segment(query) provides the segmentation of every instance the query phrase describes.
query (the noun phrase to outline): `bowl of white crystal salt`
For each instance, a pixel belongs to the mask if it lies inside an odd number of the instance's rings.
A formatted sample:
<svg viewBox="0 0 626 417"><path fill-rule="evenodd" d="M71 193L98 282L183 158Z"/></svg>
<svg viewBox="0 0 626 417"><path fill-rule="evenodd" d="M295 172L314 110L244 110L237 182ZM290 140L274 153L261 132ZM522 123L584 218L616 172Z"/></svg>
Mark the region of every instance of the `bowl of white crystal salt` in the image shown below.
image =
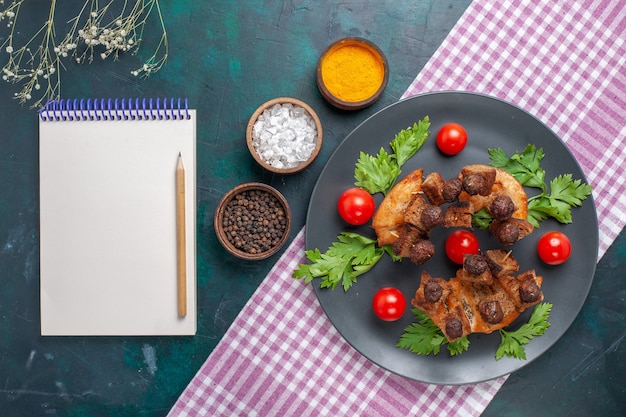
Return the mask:
<svg viewBox="0 0 626 417"><path fill-rule="evenodd" d="M261 105L252 115L247 126L246 135L247 145L253 158L263 167L272 172L282 174L289 174L301 171L311 164L319 153L323 140L323 133L321 123L318 116L312 108L301 100L288 97L280 97L268 101Z"/></svg>

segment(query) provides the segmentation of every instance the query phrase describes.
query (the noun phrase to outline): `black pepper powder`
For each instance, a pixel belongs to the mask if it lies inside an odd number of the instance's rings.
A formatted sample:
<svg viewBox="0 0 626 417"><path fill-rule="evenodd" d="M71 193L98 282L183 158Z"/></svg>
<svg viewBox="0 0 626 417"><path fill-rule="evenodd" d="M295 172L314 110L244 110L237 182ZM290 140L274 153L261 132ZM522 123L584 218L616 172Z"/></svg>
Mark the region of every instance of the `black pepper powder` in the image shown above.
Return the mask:
<svg viewBox="0 0 626 417"><path fill-rule="evenodd" d="M265 190L247 190L236 195L225 207L222 225L228 240L238 250L251 254L259 254L267 251L278 245L286 230L287 220L283 206L275 196Z"/></svg>

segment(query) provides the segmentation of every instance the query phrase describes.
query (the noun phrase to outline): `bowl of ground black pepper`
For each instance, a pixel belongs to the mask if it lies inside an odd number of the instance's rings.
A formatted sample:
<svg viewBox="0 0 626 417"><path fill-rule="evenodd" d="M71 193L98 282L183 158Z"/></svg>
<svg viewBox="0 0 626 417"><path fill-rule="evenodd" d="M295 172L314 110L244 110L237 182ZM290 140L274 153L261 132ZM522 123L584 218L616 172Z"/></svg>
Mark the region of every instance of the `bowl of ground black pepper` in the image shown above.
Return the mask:
<svg viewBox="0 0 626 417"><path fill-rule="evenodd" d="M369 40L357 37L346 37L338 40L327 47L320 57L317 66L316 79L319 90L323 97L332 105L342 110L358 110L370 106L380 98L388 83L389 74L388 61L380 48Z"/></svg>
<svg viewBox="0 0 626 417"><path fill-rule="evenodd" d="M311 164L319 154L323 140L323 134L321 122L315 111L307 104L301 100L289 97L280 97L268 101L259 106L249 120L246 131L246 142L252 157L264 168L272 172L280 174L292 174L303 170Z"/></svg>
<svg viewBox="0 0 626 417"><path fill-rule="evenodd" d="M217 207L214 220L215 231L219 241L228 252L239 258L249 260L258 260L267 258L279 251L289 237L291 225L291 212L287 200L278 190L266 184L253 182L242 184L234 188L224 195Z"/></svg>

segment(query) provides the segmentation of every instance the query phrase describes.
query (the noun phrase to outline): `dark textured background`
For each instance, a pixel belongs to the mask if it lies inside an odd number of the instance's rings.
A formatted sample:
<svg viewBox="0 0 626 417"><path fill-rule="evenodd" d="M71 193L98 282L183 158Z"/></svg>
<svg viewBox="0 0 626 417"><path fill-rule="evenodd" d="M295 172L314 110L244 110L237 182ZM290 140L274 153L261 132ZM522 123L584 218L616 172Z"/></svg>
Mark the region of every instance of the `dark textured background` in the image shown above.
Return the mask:
<svg viewBox="0 0 626 417"><path fill-rule="evenodd" d="M162 3L171 49L166 67L146 80L129 74L149 53L150 35L159 36L158 26L148 27L145 47L137 57L128 55L116 62L96 60L90 65L76 65L69 61L62 75L62 97L189 97L190 106L198 110L197 140L198 330L196 337L66 337L39 337L38 132L36 112L10 98L18 87L0 82L0 331L0 416L160 416L166 414L280 254L256 263L244 262L228 256L215 239L212 221L216 204L226 191L241 182L260 181L273 185L287 196L294 214L292 237L303 226L310 193L325 162L340 141L369 115L398 100L469 4L471 0L305 1L195 1ZM511 376L484 414L493 416L574 415L617 415L626 408L624 349L624 283L622 270L626 247L623 233L600 263L589 299L570 331L552 350L523 370ZM263 101L280 96L294 96L310 104L320 116L324 130L324 148L315 163L307 171L291 176L273 175L256 166L244 144L245 127L251 114ZM362 36L376 43L387 55L391 71L388 88L378 103L357 113L337 110L324 102L315 85L315 68L319 54L330 42L345 36ZM20 40L31 35L38 17L46 12L49 1L30 1L19 16L23 25L16 35ZM57 30L60 37L66 27L62 24L75 14L82 2L71 0L58 7ZM6 38L6 28L0 26L0 43Z"/></svg>

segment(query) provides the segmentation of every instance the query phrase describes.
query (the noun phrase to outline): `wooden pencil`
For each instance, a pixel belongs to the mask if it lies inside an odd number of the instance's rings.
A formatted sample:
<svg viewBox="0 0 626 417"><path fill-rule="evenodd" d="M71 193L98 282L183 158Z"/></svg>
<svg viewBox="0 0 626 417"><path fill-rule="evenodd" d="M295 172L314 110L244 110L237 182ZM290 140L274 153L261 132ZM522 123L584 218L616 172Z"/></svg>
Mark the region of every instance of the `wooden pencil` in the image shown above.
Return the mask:
<svg viewBox="0 0 626 417"><path fill-rule="evenodd" d="M185 317L187 313L186 280L186 232L185 209L185 172L181 153L179 153L176 169L176 217L177 239L177 280L178 302L178 311L179 317Z"/></svg>

